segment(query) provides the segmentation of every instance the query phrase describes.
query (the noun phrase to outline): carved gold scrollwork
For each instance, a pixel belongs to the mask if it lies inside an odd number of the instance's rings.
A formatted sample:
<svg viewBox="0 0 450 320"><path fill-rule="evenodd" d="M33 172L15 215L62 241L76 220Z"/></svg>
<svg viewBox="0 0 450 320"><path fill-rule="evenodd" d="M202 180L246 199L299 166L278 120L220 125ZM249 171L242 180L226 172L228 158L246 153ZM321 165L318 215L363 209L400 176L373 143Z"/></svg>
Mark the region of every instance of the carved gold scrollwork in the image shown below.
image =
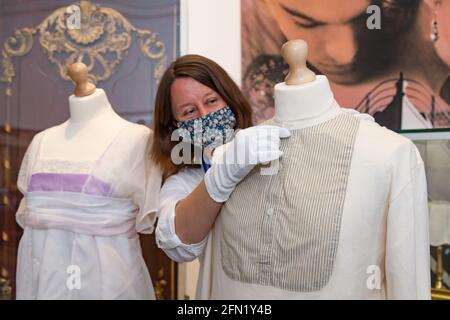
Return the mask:
<svg viewBox="0 0 450 320"><path fill-rule="evenodd" d="M51 14L37 27L33 29L28 28L17 30L14 36L9 38L4 45L3 52L3 65L4 71L0 81L11 82L15 74L12 62L13 57L27 54L33 46L33 34L39 34L39 42L50 61L55 64L62 79L71 81L67 74L67 67L74 62L81 61L86 64L94 82L103 81L109 79L128 52L133 40L133 34L136 35L141 53L148 58L157 61L154 71L154 77L159 80L165 68L167 61L165 44L157 38L157 34L150 30L139 29L135 27L120 13L114 9L97 5L86 0L82 0L74 5L79 8L80 22L78 26L68 28L69 15L75 14L68 9L73 6L59 8Z"/></svg>
<svg viewBox="0 0 450 320"><path fill-rule="evenodd" d="M162 268L161 267L158 271L158 279L155 284L155 293L156 299L161 300L165 299L164 298L165 287L167 286L167 282L165 279L164 273L164 269Z"/></svg>
<svg viewBox="0 0 450 320"><path fill-rule="evenodd" d="M3 47L2 54L3 58L2 65L4 71L0 79L1 81L6 82L12 82L12 79L15 75L15 71L12 62L12 58L18 56L23 56L27 54L31 49L33 45L33 36L35 32L35 29L23 28L25 29L16 30L14 36L9 37L5 42Z"/></svg>
<svg viewBox="0 0 450 320"><path fill-rule="evenodd" d="M10 300L11 298L12 288L10 282L7 278L4 278L0 277L0 300Z"/></svg>
<svg viewBox="0 0 450 320"><path fill-rule="evenodd" d="M55 10L36 27L19 29L3 43L1 50L3 71L0 75L0 81L7 83L4 93L7 98L12 96L11 84L16 74L12 59L29 54L36 40L42 48L49 61L55 65L61 78L65 80L71 81L67 74L67 67L74 62L81 61L87 65L91 79L94 83L107 80L113 75L117 67L123 60L132 44L134 38L142 55L155 62L153 74L158 83L165 69L167 62L166 46L158 37L155 31L136 28L119 12L111 8L100 6L86 0L81 0L73 5ZM0 299L9 299L11 295L11 286L8 271L0 266ZM163 298L167 282L164 278L164 269L158 271L158 279L155 289L156 295L159 299ZM4 206L9 206L10 200L5 194L0 200ZM74 14L78 14L80 18L75 25L69 23ZM10 123L4 123L4 132L10 134L12 129ZM5 169L10 166L9 160L2 163ZM8 238L7 234L2 234L2 239ZM74 6L77 10L73 11Z"/></svg>
<svg viewBox="0 0 450 320"><path fill-rule="evenodd" d="M11 298L12 288L9 280L9 276L7 270L3 268L2 267L0 274L0 300L10 300Z"/></svg>

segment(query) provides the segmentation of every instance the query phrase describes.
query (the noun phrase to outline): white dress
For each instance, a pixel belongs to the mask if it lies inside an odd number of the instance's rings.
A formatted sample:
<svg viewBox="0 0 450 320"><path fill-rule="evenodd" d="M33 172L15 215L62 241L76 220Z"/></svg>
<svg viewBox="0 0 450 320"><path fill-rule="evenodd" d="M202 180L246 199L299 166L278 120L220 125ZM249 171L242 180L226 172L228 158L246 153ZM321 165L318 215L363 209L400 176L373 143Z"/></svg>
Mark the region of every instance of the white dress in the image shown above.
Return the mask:
<svg viewBox="0 0 450 320"><path fill-rule="evenodd" d="M331 276L324 287L316 291L291 290L233 279L224 271L224 255L222 251L222 240L224 236L224 209L219 215L211 231L204 240L196 244L183 244L175 232L174 221L176 203L187 196L203 179L202 169L188 168L167 179L161 190L159 219L156 234L158 244L173 260L186 262L199 258L200 268L197 286L197 299L407 299L430 299L430 264L427 195L424 165L419 153L411 141L373 123L361 121L355 140L343 208L338 247ZM344 112L336 106L321 117L299 121L291 130L314 127L334 119ZM258 227L244 229L237 219L236 229L243 234L253 234ZM249 212L235 212L237 216L248 217ZM278 218L275 211L273 217ZM258 212L263 215L270 213ZM286 227L280 233L290 228Z"/></svg>
<svg viewBox="0 0 450 320"><path fill-rule="evenodd" d="M23 159L18 179L18 188L24 195L16 215L17 222L25 230L19 244L17 267L17 299L155 299L154 292L149 273L142 256L138 233L152 233L158 207L158 194L161 182L161 175L148 159L151 130L144 126L128 123L118 133L97 161L79 162L56 159L47 159L40 151L45 143L45 135L52 127L37 134L33 139Z"/></svg>

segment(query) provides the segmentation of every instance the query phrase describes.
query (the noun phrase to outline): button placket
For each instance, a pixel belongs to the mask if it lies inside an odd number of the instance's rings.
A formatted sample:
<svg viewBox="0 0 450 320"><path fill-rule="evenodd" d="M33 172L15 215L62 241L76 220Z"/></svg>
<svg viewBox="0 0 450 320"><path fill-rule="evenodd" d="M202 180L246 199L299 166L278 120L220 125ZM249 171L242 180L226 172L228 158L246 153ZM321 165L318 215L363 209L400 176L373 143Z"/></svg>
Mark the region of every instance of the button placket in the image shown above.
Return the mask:
<svg viewBox="0 0 450 320"><path fill-rule="evenodd" d="M273 226L276 203L278 198L276 193L279 191L280 179L278 170L278 173L271 176L265 192L267 196L267 205L264 211L262 234L262 239L259 260L258 259L259 269L259 282L264 285L272 285L272 258ZM281 160L279 166L279 171L281 168Z"/></svg>

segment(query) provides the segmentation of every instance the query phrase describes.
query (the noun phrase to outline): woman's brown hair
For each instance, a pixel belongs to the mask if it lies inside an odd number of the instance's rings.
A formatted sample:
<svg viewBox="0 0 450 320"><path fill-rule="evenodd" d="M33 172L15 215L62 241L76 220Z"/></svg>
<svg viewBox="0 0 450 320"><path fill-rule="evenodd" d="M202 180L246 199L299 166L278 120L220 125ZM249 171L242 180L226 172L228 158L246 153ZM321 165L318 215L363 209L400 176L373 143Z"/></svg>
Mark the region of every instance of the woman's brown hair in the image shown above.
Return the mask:
<svg viewBox="0 0 450 320"><path fill-rule="evenodd" d="M237 123L235 129L242 129L252 126L252 113L250 105L238 87L222 67L213 61L205 57L198 55L185 55L174 61L167 69L162 77L156 96L153 123L153 140L150 155L155 164L159 166L162 172L164 180L180 171L183 167L196 165L183 164L175 165L171 159L171 154L172 148L179 142L171 140L172 131L176 129L171 104L171 87L175 79L180 78L187 77L191 78L212 89L219 94L224 101L231 107L236 116Z"/></svg>

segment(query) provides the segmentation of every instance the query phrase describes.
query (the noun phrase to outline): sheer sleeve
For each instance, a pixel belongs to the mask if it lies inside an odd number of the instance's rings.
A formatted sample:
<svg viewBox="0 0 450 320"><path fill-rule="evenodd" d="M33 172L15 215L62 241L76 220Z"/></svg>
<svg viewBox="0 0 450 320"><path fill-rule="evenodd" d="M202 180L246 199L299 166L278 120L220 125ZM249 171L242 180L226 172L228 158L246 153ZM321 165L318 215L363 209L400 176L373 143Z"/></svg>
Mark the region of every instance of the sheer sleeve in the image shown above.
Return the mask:
<svg viewBox="0 0 450 320"><path fill-rule="evenodd" d="M16 221L20 227L24 228L24 220L26 212L27 204L27 190L30 171L30 168L32 164L32 158L31 153L32 155L36 142L36 135L32 140L27 149L22 160L18 175L17 184L18 190L22 193L23 197L20 202L18 209L16 213Z"/></svg>
<svg viewBox="0 0 450 320"><path fill-rule="evenodd" d="M140 233L149 234L153 232L159 205L159 193L161 186L162 176L160 170L151 160L149 156L149 153L152 142L152 132L150 131L145 149L142 155L142 160L139 172L135 177L139 182L139 188L135 195L135 200L139 207L139 210L136 219L136 230Z"/></svg>

